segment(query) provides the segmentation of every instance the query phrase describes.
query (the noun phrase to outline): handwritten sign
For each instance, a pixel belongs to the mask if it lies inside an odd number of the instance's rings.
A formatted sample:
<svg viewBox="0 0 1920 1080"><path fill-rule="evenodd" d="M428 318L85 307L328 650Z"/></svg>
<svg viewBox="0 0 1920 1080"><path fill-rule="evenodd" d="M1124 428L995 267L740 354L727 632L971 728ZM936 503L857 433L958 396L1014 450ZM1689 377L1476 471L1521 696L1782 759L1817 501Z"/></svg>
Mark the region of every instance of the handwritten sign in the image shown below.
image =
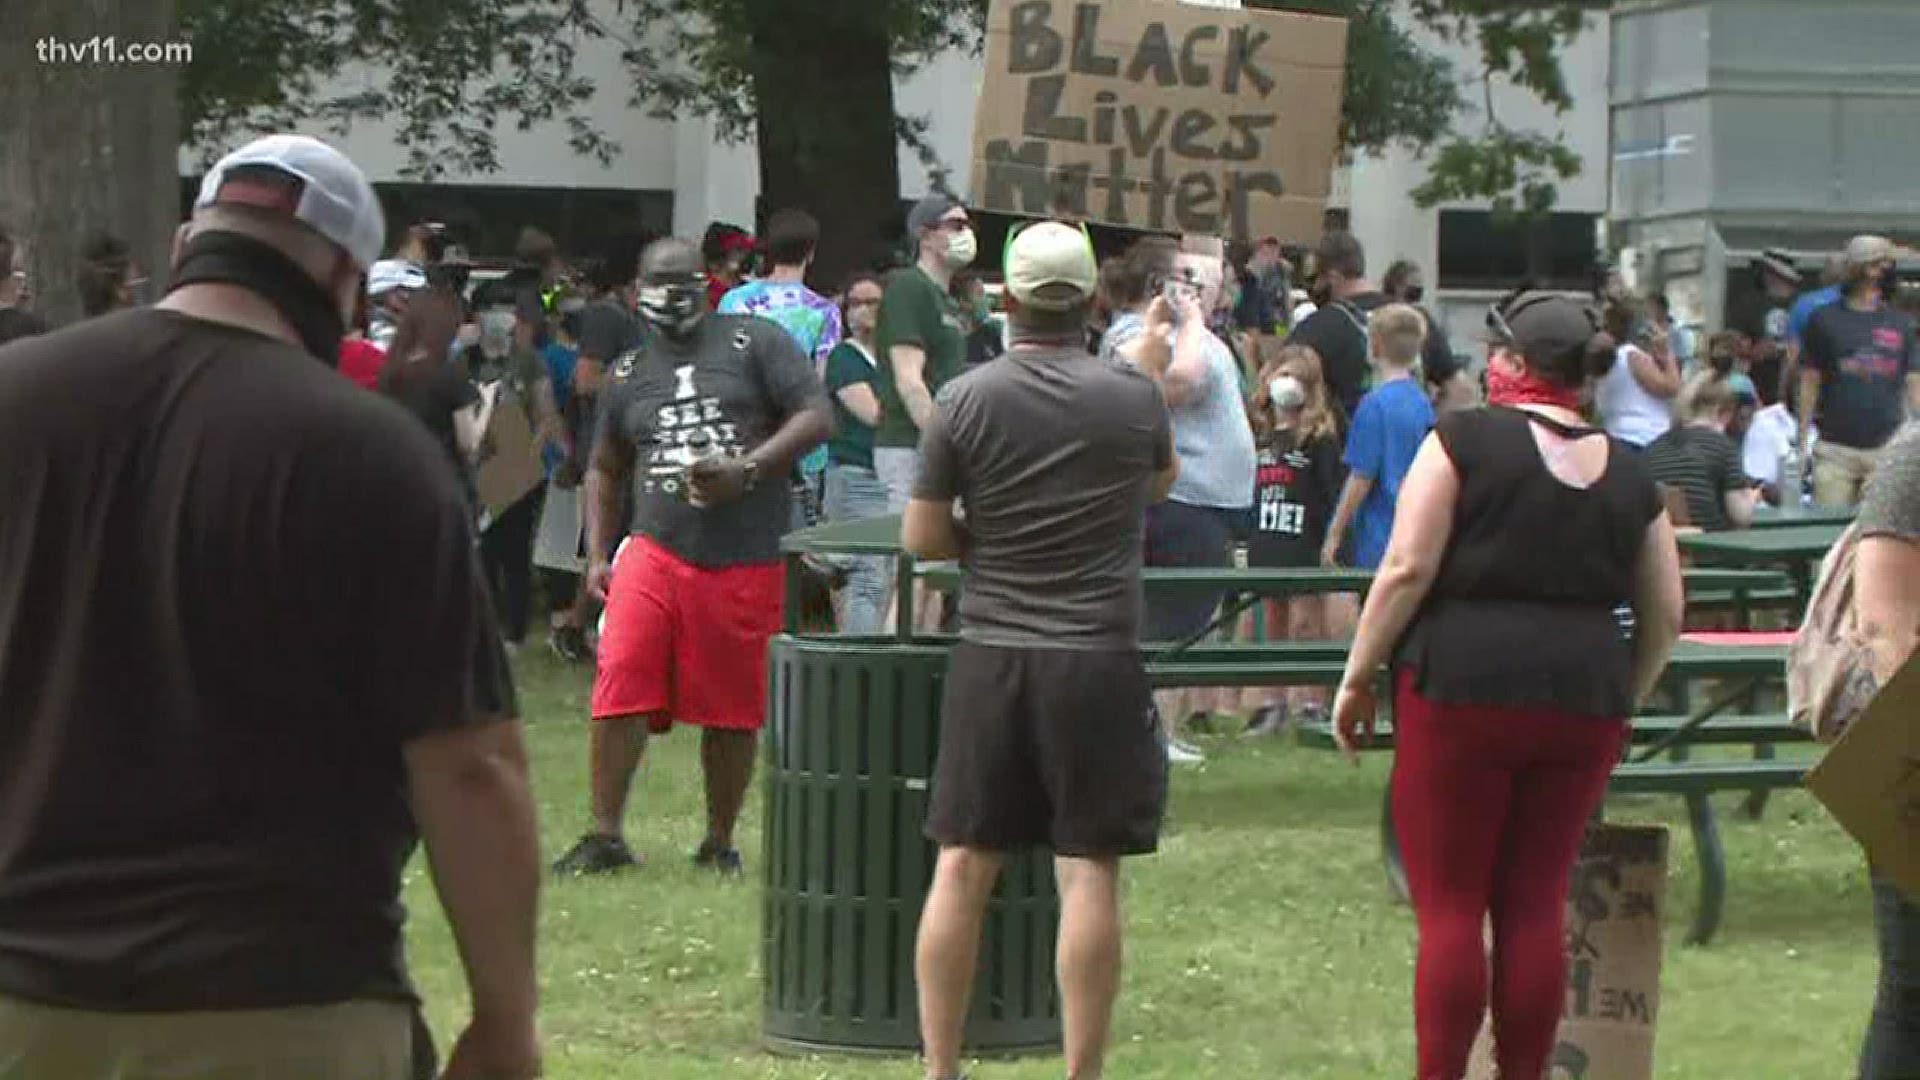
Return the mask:
<svg viewBox="0 0 1920 1080"><path fill-rule="evenodd" d="M1920 897L1920 725L1912 721L1920 706L1920 658L1918 654L1880 690L1866 709L1810 773L1806 785L1865 850L1878 870L1898 883L1911 896Z"/></svg>
<svg viewBox="0 0 1920 1080"><path fill-rule="evenodd" d="M980 209L1024 216L1058 216L1138 229L1252 240L1272 236L1303 243L1318 239L1337 148L1348 27L1340 18L1293 13L1240 11L1156 0L993 0L988 21L985 79L977 116L971 173L972 203Z"/></svg>
<svg viewBox="0 0 1920 1080"><path fill-rule="evenodd" d="M1662 917L1666 885L1668 834L1664 828L1601 824L1591 827L1573 874L1567 912L1568 985L1565 1009L1549 1067L1548 1080L1652 1080L1662 954ZM1490 1028L1483 1028L1467 1075L1473 1080L1491 1080L1498 1075L1493 1062Z"/></svg>

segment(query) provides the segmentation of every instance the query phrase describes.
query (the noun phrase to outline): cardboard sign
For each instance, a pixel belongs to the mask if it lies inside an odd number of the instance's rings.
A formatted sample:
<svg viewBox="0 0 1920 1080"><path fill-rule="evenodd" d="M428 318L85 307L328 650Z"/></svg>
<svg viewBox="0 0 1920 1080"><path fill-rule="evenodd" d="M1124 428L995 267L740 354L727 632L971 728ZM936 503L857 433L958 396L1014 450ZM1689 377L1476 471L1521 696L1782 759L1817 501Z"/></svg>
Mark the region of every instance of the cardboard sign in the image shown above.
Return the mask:
<svg viewBox="0 0 1920 1080"><path fill-rule="evenodd" d="M1920 722L1916 718L1920 702L1920 657L1916 655L1874 698L1808 776L1806 785L1860 844L1877 869L1897 883L1911 897L1920 898Z"/></svg>
<svg viewBox="0 0 1920 1080"><path fill-rule="evenodd" d="M1344 78L1347 27L1344 19L1299 13L1238 11L1157 0L992 0L987 31L986 74L977 115L971 174L972 204L979 209L1023 216L1053 216L1146 230L1220 236L1247 241L1271 236L1308 243L1319 237L1336 154Z"/></svg>
<svg viewBox="0 0 1920 1080"><path fill-rule="evenodd" d="M511 399L501 399L492 410L486 434L486 446L490 448L478 466L477 487L482 508L490 522L543 483L542 463L534 445L534 434L524 406ZM496 396L500 393L497 385L482 391Z"/></svg>
<svg viewBox="0 0 1920 1080"><path fill-rule="evenodd" d="M1591 827L1574 871L1567 913L1567 934L1570 965L1565 1009L1546 1080L1653 1080L1654 1050L1663 949L1662 934L1669 838L1665 828L1602 824ZM1482 1028L1468 1071L1469 1080L1495 1080L1490 1023Z"/></svg>

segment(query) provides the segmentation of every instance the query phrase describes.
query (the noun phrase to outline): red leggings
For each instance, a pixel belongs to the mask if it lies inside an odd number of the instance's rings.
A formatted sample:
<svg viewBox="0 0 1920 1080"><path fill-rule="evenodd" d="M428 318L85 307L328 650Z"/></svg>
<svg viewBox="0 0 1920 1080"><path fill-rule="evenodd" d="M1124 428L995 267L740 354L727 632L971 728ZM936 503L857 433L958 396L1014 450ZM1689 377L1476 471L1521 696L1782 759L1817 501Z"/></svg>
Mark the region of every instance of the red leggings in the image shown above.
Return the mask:
<svg viewBox="0 0 1920 1080"><path fill-rule="evenodd" d="M1392 780L1392 808L1419 928L1415 1010L1420 1080L1461 1080L1488 1005L1488 956L1483 928L1491 912L1493 933L1491 998L1497 1063L1502 1078L1533 1080L1544 1075L1564 1005L1567 971L1564 919L1571 874L1590 818L1601 801L1628 732L1627 724L1545 710L1438 704L1420 697L1403 672L1395 701L1396 758Z"/></svg>

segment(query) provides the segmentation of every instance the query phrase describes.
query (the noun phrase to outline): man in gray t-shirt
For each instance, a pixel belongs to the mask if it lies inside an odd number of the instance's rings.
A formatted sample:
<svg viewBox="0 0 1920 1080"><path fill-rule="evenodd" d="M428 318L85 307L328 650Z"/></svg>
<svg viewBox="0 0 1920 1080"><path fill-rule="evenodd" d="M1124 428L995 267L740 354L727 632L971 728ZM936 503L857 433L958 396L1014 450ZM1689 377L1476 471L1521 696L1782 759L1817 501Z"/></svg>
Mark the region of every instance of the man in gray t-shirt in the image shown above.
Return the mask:
<svg viewBox="0 0 1920 1080"><path fill-rule="evenodd" d="M1144 511L1171 487L1178 473L1168 413L1154 381L1124 364L1087 355L1080 343L1098 275L1091 243L1082 229L1045 221L1015 234L1006 260L1010 352L948 383L922 432L920 476L903 523L904 545L916 557L962 559L961 638L949 665L927 833L941 848L921 927L918 978L929 1077L958 1077L961 1034L982 914L1004 853L1043 845L1053 849L1063 901L1060 979L1069 1040L1065 1050L1068 1075L1097 1075L1118 972L1104 957L1118 956L1117 859L1155 850L1164 807L1166 760L1138 647Z"/></svg>

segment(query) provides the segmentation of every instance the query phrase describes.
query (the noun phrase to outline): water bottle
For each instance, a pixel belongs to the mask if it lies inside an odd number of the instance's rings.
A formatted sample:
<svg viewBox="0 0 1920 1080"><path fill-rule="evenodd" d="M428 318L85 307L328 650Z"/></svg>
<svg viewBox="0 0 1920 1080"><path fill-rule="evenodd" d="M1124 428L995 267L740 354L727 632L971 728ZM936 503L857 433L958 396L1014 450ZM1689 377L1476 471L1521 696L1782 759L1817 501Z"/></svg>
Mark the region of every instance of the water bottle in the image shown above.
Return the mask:
<svg viewBox="0 0 1920 1080"><path fill-rule="evenodd" d="M1796 445L1790 444L1786 452L1782 455L1779 473L1781 505L1783 509L1798 509L1806 502L1804 467Z"/></svg>
<svg viewBox="0 0 1920 1080"><path fill-rule="evenodd" d="M685 443L686 459L683 475L683 489L689 504L698 508L704 507L707 503L694 495L691 477L692 469L701 463L726 457L726 451L715 442L708 431L702 428L691 433Z"/></svg>

